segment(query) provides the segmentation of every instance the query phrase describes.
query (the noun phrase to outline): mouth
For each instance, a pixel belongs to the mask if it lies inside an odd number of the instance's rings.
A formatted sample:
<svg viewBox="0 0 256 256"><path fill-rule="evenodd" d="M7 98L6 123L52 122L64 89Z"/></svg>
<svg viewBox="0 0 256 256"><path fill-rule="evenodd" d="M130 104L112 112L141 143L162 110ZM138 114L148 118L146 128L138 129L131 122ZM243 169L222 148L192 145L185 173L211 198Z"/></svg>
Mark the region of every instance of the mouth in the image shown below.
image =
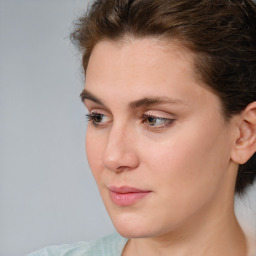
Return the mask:
<svg viewBox="0 0 256 256"><path fill-rule="evenodd" d="M143 190L131 187L126 186L118 187L113 186L109 187L110 196L112 200L113 203L119 206L130 206L143 199L151 193L152 191Z"/></svg>

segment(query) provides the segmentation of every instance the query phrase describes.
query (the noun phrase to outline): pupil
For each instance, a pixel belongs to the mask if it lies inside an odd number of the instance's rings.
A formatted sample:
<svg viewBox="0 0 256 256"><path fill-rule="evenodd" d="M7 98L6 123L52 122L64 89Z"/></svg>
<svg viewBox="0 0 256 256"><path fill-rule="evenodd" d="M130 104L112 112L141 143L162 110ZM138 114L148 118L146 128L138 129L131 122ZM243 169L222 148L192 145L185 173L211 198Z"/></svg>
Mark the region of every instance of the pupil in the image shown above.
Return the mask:
<svg viewBox="0 0 256 256"><path fill-rule="evenodd" d="M101 115L97 115L96 117L95 115L95 121L97 122L101 122L102 120L102 116Z"/></svg>
<svg viewBox="0 0 256 256"><path fill-rule="evenodd" d="M156 123L156 119L153 117L149 117L148 120L150 125L154 125Z"/></svg>

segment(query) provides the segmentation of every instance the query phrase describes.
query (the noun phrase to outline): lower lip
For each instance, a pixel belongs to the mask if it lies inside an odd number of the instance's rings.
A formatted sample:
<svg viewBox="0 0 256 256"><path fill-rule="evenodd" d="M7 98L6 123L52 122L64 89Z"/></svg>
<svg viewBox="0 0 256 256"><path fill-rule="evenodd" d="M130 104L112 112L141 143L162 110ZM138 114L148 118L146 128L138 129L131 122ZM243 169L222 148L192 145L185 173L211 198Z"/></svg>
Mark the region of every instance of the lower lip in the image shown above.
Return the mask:
<svg viewBox="0 0 256 256"><path fill-rule="evenodd" d="M144 198L151 193L149 192L137 192L123 193L119 193L111 191L110 190L110 195L112 200L116 205L121 206L128 206L132 205L138 201Z"/></svg>

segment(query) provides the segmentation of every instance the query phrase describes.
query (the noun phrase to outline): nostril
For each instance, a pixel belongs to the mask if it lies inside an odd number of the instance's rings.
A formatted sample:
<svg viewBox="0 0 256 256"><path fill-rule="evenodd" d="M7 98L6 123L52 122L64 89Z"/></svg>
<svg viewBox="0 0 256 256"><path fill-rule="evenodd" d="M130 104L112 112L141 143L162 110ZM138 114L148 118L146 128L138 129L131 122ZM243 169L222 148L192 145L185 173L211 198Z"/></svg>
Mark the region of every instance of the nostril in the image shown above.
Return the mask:
<svg viewBox="0 0 256 256"><path fill-rule="evenodd" d="M127 170L131 170L131 167L127 166L121 166L117 168L116 172L122 172Z"/></svg>

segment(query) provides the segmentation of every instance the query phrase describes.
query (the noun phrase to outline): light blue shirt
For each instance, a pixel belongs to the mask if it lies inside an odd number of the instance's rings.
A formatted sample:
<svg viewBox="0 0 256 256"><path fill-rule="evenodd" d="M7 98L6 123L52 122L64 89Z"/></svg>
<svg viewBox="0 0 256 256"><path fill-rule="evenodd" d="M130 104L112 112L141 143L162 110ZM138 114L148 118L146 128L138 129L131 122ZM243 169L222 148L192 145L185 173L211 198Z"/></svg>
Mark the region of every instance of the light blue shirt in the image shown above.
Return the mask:
<svg viewBox="0 0 256 256"><path fill-rule="evenodd" d="M124 248L127 242L127 239L122 237L117 234L107 236L95 241L87 242L80 242L73 244L67 244L56 246L50 246L35 252L26 256L121 256Z"/></svg>

